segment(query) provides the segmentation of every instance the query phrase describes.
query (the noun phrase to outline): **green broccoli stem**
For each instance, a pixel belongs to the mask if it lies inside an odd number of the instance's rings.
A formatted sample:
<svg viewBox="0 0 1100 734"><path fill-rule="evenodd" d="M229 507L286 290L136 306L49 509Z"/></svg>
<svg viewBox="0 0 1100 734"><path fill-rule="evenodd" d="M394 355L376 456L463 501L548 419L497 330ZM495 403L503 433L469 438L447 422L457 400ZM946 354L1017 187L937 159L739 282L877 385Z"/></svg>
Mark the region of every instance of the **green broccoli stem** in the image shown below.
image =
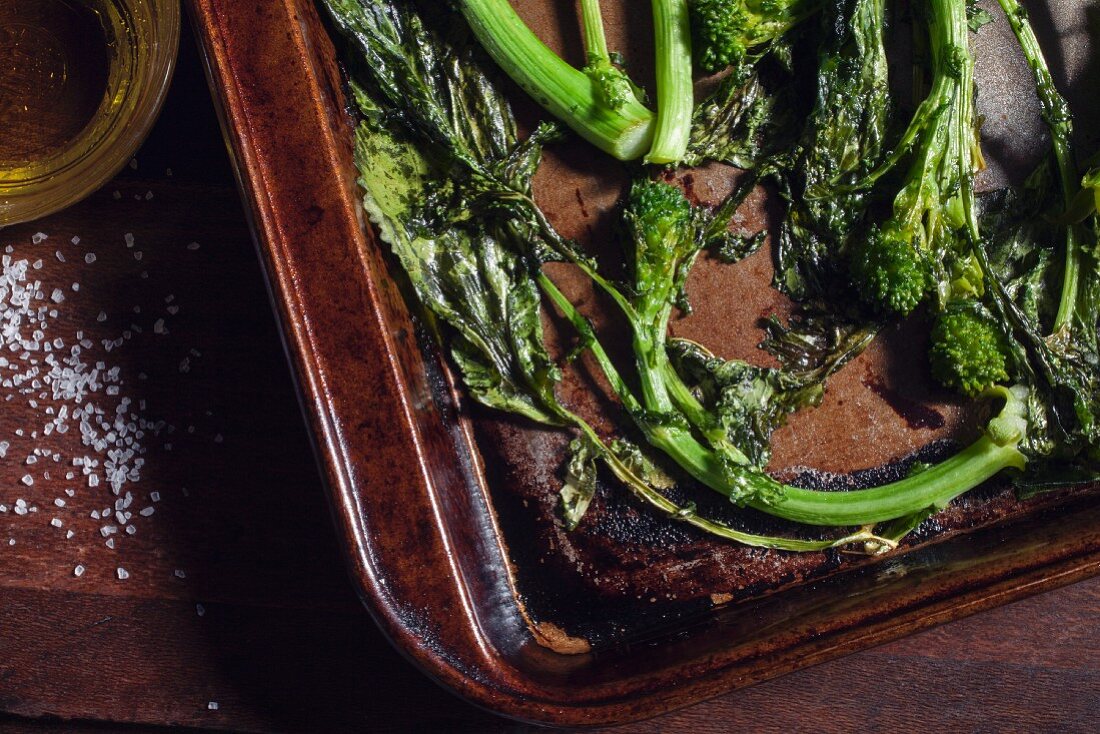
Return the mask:
<svg viewBox="0 0 1100 734"><path fill-rule="evenodd" d="M1003 388L996 393L1006 399L1006 406L981 438L953 457L916 475L876 488L837 492L816 491L785 485L758 471L730 464L712 450L700 444L687 428L667 422L651 422L647 416L652 412L633 395L585 319L544 273L537 276L540 288L585 339L587 345L614 392L651 445L661 450L690 475L715 491L770 515L805 524L823 526L864 526L913 515L933 506L941 506L1007 468L1023 469L1027 460L1017 447L1023 436L1023 428L993 430L994 424L1020 422L1017 414L1022 408L1020 399ZM659 380L659 376L643 375L642 380ZM644 362L639 360L642 371L646 373Z"/></svg>
<svg viewBox="0 0 1100 734"><path fill-rule="evenodd" d="M585 47L588 63L595 61L611 62L605 35L603 19L599 0L581 0L582 26Z"/></svg>
<svg viewBox="0 0 1100 734"><path fill-rule="evenodd" d="M1071 208L1079 188L1080 178L1072 146L1073 121L1067 102L1057 90L1041 47L1028 18L1027 11L1015 0L998 0L1033 72L1043 117L1051 133L1054 156L1059 172L1059 179L1065 209ZM1087 274L1081 266L1081 234L1076 224L1068 224L1066 234L1065 262L1061 295L1053 329L1056 334L1072 327L1082 278Z"/></svg>
<svg viewBox="0 0 1100 734"><path fill-rule="evenodd" d="M691 38L687 0L652 0L655 43L657 122L652 145L645 162L657 164L669 164L679 162L687 152L694 107L692 76L692 61Z"/></svg>
<svg viewBox="0 0 1100 734"><path fill-rule="evenodd" d="M499 66L533 99L589 142L620 160L634 160L641 157L650 149L654 135L655 121L652 112L633 96L614 108L607 104L597 84L582 71L572 67L546 46L521 19L508 0L456 0L456 4L466 19L475 37Z"/></svg>
<svg viewBox="0 0 1100 734"><path fill-rule="evenodd" d="M602 440L590 424L568 410L562 409L562 417L578 428L614 475L636 497L675 520L683 522L715 536L750 546L797 552L818 551L861 543L875 550L897 546L897 542L890 538L880 537L867 528L834 539L810 540L777 536L766 536L740 531L727 525L699 516L693 506L680 506L650 486L625 464Z"/></svg>

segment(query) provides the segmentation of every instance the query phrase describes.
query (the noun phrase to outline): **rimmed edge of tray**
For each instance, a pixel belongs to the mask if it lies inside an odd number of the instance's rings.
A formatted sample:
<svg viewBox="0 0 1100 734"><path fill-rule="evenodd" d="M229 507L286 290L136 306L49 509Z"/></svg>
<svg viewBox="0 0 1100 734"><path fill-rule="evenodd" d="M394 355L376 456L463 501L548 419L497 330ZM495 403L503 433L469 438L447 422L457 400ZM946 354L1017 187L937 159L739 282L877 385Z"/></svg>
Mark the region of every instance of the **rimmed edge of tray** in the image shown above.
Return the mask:
<svg viewBox="0 0 1100 734"><path fill-rule="evenodd" d="M609 725L657 715L738 688L1100 573L1100 542L1091 535L1057 546L1029 561L994 559L983 574L931 583L890 605L851 615L832 630L796 629L762 659L728 651L685 658L636 675L583 688L536 680L518 657L554 655L522 639L528 632L506 613L479 603L474 594L512 594L506 571L472 573L470 554L502 552L483 486L473 486L458 506L446 486L469 483L470 466L434 467L426 458L439 450L463 459L436 408L427 404L426 381L401 360L417 349L409 322L394 323L404 307L363 224L354 181L350 176L350 128L340 100L338 71L325 63L329 41L309 0L288 0L259 4L227 0L189 0L211 83L319 459L327 483L336 524L350 560L350 573L368 610L397 649L433 679L476 705L520 720L561 725ZM466 513L476 540L454 534L444 512ZM354 447L372 447L368 458ZM1033 542L1043 546L1042 527Z"/></svg>

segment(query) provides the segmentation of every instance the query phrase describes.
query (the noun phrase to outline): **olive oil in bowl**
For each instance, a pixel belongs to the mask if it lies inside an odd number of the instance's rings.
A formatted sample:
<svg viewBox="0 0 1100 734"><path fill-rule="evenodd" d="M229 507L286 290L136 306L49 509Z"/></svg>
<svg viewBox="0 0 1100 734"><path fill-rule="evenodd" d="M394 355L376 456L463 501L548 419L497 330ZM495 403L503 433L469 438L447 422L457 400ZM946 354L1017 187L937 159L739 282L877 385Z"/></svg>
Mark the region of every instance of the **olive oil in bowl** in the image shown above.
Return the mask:
<svg viewBox="0 0 1100 734"><path fill-rule="evenodd" d="M36 218L80 199L109 179L133 154L155 119L172 72L179 34L179 0L0 0L0 225Z"/></svg>

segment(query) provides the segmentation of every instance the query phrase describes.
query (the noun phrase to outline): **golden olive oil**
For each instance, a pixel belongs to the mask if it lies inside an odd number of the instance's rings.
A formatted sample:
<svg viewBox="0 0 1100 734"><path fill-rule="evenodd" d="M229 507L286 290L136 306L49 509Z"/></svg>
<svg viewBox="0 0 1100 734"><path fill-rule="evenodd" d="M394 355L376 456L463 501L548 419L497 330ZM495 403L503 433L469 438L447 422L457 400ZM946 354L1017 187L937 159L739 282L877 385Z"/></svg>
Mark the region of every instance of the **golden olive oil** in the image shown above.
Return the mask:
<svg viewBox="0 0 1100 734"><path fill-rule="evenodd" d="M133 73L130 37L133 25L124 5L113 0L0 0L0 181L34 180L36 171L51 159L79 157L80 151L70 150L75 146L94 146L97 137L83 134L95 126L96 120L111 114L112 97L127 83L119 77Z"/></svg>

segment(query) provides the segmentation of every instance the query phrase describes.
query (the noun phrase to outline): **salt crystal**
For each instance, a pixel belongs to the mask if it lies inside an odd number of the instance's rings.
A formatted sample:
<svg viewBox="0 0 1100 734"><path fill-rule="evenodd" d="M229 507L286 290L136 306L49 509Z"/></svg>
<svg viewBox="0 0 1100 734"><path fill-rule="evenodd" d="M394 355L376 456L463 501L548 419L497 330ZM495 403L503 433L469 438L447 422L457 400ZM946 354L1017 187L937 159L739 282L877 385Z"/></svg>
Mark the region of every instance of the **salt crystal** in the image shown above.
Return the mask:
<svg viewBox="0 0 1100 734"><path fill-rule="evenodd" d="M151 506L147 506L139 511L139 515L146 517L153 515L155 511L155 508Z"/></svg>
<svg viewBox="0 0 1100 734"><path fill-rule="evenodd" d="M93 264L97 260L95 253L90 252L85 255L84 259L87 264Z"/></svg>
<svg viewBox="0 0 1100 734"><path fill-rule="evenodd" d="M32 244L37 245L49 238L44 232L38 232L33 234L31 238Z"/></svg>
<svg viewBox="0 0 1100 734"><path fill-rule="evenodd" d="M180 569L175 569L174 574L177 578L184 579L186 578L186 572Z"/></svg>
<svg viewBox="0 0 1100 734"><path fill-rule="evenodd" d="M208 710L217 710L219 709L219 705L217 701L209 701L207 705Z"/></svg>
<svg viewBox="0 0 1100 734"><path fill-rule="evenodd" d="M130 577L129 573L126 569L122 567L118 567L116 571L119 580L124 580Z"/></svg>
<svg viewBox="0 0 1100 734"><path fill-rule="evenodd" d="M199 617L203 617L206 612L205 607L200 603L196 603L196 612Z"/></svg>
<svg viewBox="0 0 1100 734"><path fill-rule="evenodd" d="M83 575L86 569L83 565L78 565L73 569L73 573L75 577L79 577Z"/></svg>
<svg viewBox="0 0 1100 734"><path fill-rule="evenodd" d="M31 486L35 483L33 477L29 474L25 474L21 479L22 483L27 486Z"/></svg>
<svg viewBox="0 0 1100 734"><path fill-rule="evenodd" d="M51 519L50 524L51 526L59 528L63 526L63 522L58 518L54 517L56 518Z"/></svg>
<svg viewBox="0 0 1100 734"><path fill-rule="evenodd" d="M187 249L191 251L199 250L200 246L198 242L192 242L187 245Z"/></svg>
<svg viewBox="0 0 1100 734"><path fill-rule="evenodd" d="M156 320L153 327L154 333L159 334L166 334L167 330L165 327L164 319L162 318Z"/></svg>

